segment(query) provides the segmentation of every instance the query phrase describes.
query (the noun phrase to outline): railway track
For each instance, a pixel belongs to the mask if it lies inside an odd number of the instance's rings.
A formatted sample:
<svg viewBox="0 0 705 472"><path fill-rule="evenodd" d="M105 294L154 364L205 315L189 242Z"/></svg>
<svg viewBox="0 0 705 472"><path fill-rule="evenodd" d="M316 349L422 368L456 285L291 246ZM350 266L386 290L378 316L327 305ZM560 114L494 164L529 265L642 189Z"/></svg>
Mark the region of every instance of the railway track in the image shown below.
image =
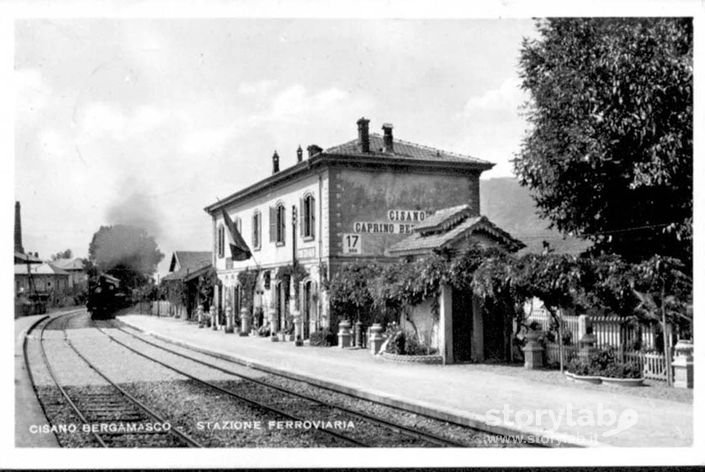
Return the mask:
<svg viewBox="0 0 705 472"><path fill-rule="evenodd" d="M40 396L29 366L25 342L24 355L32 382L44 409L46 418L50 421L52 409L61 408L65 400L82 423L81 430L91 435L95 445L102 447L201 447L201 445L183 432L171 428L169 422L116 384L102 372L71 343L64 328L71 318L82 313L61 315L45 320L31 330L39 330L39 345L41 356L48 373L58 390L59 394ZM63 340L71 349L87 366L107 382L108 386L103 391L78 395L69 393L68 388L62 385L49 359L44 341L45 330L54 323L62 323Z"/></svg>
<svg viewBox="0 0 705 472"><path fill-rule="evenodd" d="M116 325L116 329L133 339L145 344L194 363L231 375L241 380L262 388L310 402L325 410L338 412L378 427L393 431L403 438L405 442L417 446L454 447L470 447L468 443L452 439L430 432L407 426L398 422L391 421L382 417L328 402L314 396L294 391L248 375L228 369L183 353L137 335ZM131 351L168 367L166 364L127 344L101 329L101 331L113 341ZM198 354L223 362L223 360L199 351ZM233 395L242 398L240 394L229 392ZM367 446L375 446L372 444L357 444ZM246 398L247 402L254 401L250 398ZM188 375L179 370L180 375ZM221 387L213 386L213 387L222 391ZM321 388L308 384L312 388ZM208 383L199 379L195 379L201 382ZM250 369L257 370L249 365Z"/></svg>

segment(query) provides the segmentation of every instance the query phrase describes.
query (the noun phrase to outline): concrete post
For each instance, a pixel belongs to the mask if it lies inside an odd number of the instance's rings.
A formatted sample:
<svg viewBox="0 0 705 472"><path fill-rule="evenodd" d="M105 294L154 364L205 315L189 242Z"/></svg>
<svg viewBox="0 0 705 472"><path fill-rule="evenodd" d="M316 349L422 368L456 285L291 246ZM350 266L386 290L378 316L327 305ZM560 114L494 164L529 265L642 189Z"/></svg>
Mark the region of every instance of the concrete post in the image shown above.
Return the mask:
<svg viewBox="0 0 705 472"><path fill-rule="evenodd" d="M590 321L587 315L579 315L578 320L578 330L577 339L582 339L588 332L590 325Z"/></svg>
<svg viewBox="0 0 705 472"><path fill-rule="evenodd" d="M381 346L384 340L382 333L383 327L378 323L374 323L370 329L370 337L368 341L368 345L370 349L371 354L375 355L379 353Z"/></svg>
<svg viewBox="0 0 705 472"><path fill-rule="evenodd" d="M693 388L694 373L693 354L693 343L689 340L679 340L674 347L674 360L672 364L674 375L674 387L679 388Z"/></svg>
<svg viewBox="0 0 705 472"><path fill-rule="evenodd" d="M596 341L596 337L591 333L585 333L580 340L579 345L580 343L579 357L584 361L589 361L590 355L599 350L595 346Z"/></svg>
<svg viewBox="0 0 705 472"><path fill-rule="evenodd" d="M234 321L233 317L232 308L228 305L225 310L226 312L226 322L225 333L233 333L234 331Z"/></svg>
<svg viewBox="0 0 705 472"><path fill-rule="evenodd" d="M215 310L213 315L211 318L211 325L213 330L217 330L219 326L219 319L218 319L221 306L220 307L220 302L221 288L217 283L214 288L214 301L213 305L215 306Z"/></svg>
<svg viewBox="0 0 705 472"><path fill-rule="evenodd" d="M528 369L538 369L543 367L543 359L544 349L539 340L541 336L541 331L530 330L526 335L527 342L523 349L525 360L524 367Z"/></svg>
<svg viewBox="0 0 705 472"><path fill-rule="evenodd" d="M211 327L213 330L217 329L216 324L216 309L212 304L209 310L209 315L210 319Z"/></svg>
<svg viewBox="0 0 705 472"><path fill-rule="evenodd" d="M471 357L473 361L478 362L484 361L484 347L483 306L482 301L478 296L474 295L472 297L472 330L471 353Z"/></svg>
<svg viewBox="0 0 705 472"><path fill-rule="evenodd" d="M249 311L246 307L242 307L240 313L241 323L240 332L240 336L245 336L249 335L251 324L251 315Z"/></svg>
<svg viewBox="0 0 705 472"><path fill-rule="evenodd" d="M351 336L350 329L351 325L350 321L346 320L342 320L339 324L338 341L338 346L341 348L346 348L350 347L351 341Z"/></svg>
<svg viewBox="0 0 705 472"><path fill-rule="evenodd" d="M198 328L203 328L204 324L203 315L203 305L199 304L197 308L197 314Z"/></svg>
<svg viewBox="0 0 705 472"><path fill-rule="evenodd" d="M439 347L443 360L443 365L454 363L452 327L452 287L448 285L442 285L439 300Z"/></svg>
<svg viewBox="0 0 705 472"><path fill-rule="evenodd" d="M294 325L294 337L296 346L303 346L303 320L301 312L295 309L292 312L293 321Z"/></svg>

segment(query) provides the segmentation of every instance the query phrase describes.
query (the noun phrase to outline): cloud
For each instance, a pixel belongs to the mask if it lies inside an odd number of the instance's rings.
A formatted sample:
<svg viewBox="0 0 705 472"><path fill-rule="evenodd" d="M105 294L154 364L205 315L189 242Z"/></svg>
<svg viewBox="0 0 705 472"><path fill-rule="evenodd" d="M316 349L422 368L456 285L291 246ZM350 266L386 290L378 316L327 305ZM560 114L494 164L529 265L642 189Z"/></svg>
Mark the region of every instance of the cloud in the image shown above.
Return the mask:
<svg viewBox="0 0 705 472"><path fill-rule="evenodd" d="M488 91L481 95L472 97L467 100L463 112L467 114L479 111L516 111L525 99L525 95L520 86L520 79L514 77L505 80L499 87Z"/></svg>
<svg viewBox="0 0 705 472"><path fill-rule="evenodd" d="M18 120L28 119L31 114L32 116L46 107L51 97L51 89L43 79L41 72L36 69L16 69L14 75L14 84L16 96L17 116Z"/></svg>
<svg viewBox="0 0 705 472"><path fill-rule="evenodd" d="M266 94L276 85L276 81L274 80L265 79L260 81L253 82L249 82L241 83L237 90L238 94L248 96L262 96Z"/></svg>
<svg viewBox="0 0 705 472"><path fill-rule="evenodd" d="M124 140L147 133L166 123L170 118L170 113L151 106L142 105L136 108L130 113L123 111L119 105L110 102L94 101L87 105L84 112L79 126L81 134L94 138L111 137L117 140Z"/></svg>

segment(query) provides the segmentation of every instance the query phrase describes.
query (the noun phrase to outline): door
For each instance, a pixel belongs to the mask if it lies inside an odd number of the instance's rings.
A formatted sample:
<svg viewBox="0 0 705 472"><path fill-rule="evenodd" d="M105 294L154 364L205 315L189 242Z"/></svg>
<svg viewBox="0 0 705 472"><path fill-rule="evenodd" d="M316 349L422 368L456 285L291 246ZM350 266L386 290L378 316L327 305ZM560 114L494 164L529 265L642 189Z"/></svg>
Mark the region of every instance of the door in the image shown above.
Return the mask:
<svg viewBox="0 0 705 472"><path fill-rule="evenodd" d="M495 304L488 300L484 305L484 309L482 314L484 318L483 328L484 346L484 354L485 360L492 362L505 362L509 359L508 355L508 338L506 334L505 317L501 305Z"/></svg>
<svg viewBox="0 0 705 472"><path fill-rule="evenodd" d="M452 333L453 361L458 363L471 361L472 318L473 312L472 293L469 291L460 291L453 288L452 295Z"/></svg>

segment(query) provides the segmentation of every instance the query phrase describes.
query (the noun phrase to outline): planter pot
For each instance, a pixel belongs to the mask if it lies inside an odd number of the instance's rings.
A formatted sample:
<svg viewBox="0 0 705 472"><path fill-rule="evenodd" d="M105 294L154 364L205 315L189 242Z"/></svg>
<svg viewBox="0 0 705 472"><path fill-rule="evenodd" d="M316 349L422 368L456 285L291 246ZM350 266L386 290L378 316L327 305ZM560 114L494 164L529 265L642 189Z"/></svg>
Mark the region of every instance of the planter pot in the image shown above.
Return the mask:
<svg viewBox="0 0 705 472"><path fill-rule="evenodd" d="M601 377L602 382L608 385L616 385L626 387L636 387L643 386L644 378L615 378Z"/></svg>
<svg viewBox="0 0 705 472"><path fill-rule="evenodd" d="M382 358L386 360L403 363L418 364L442 364L443 360L442 355L402 355L385 352L382 352Z"/></svg>
<svg viewBox="0 0 705 472"><path fill-rule="evenodd" d="M578 382L594 384L599 384L602 382L602 378L598 376L585 376L567 372L566 375L573 380Z"/></svg>
<svg viewBox="0 0 705 472"><path fill-rule="evenodd" d="M286 334L285 337L285 341L290 342L291 342L295 341L295 335L293 334Z"/></svg>

